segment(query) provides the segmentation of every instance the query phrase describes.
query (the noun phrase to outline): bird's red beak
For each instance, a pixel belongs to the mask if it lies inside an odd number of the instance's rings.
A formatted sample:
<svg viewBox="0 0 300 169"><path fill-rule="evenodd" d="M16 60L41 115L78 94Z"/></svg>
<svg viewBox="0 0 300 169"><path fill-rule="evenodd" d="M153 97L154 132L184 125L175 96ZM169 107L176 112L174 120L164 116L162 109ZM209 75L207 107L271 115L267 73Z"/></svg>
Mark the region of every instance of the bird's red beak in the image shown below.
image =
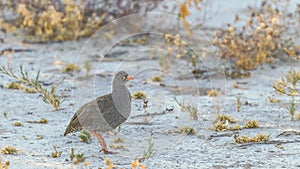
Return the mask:
<svg viewBox="0 0 300 169"><path fill-rule="evenodd" d="M132 80L135 79L131 76L127 76L127 80Z"/></svg>

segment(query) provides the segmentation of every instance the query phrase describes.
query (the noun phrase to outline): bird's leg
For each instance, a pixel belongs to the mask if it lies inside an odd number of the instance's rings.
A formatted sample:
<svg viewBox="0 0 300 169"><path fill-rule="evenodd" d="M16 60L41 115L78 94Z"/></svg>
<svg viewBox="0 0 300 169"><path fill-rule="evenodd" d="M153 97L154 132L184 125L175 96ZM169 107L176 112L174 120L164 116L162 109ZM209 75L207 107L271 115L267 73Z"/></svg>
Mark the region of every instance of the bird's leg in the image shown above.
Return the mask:
<svg viewBox="0 0 300 169"><path fill-rule="evenodd" d="M105 155L106 154L115 154L115 152L112 152L107 150L107 146L105 141L103 137L95 132L90 133L95 136L95 138L96 136L102 148L103 149L99 151L103 151Z"/></svg>

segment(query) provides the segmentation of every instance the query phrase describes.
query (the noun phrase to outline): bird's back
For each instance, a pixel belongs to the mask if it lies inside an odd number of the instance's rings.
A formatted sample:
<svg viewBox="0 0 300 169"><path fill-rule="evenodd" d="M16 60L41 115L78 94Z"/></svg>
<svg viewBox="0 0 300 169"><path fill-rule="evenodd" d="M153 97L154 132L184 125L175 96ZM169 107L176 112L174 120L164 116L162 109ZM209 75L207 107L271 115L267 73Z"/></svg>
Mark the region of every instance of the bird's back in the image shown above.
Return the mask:
<svg viewBox="0 0 300 169"><path fill-rule="evenodd" d="M83 128L91 132L104 132L109 131L114 129L121 124L126 121L127 117L124 117L117 109L113 101L112 94L109 94L99 97L95 100L91 101L84 105L78 110L76 112L74 115L65 131L64 135L68 134L69 133L79 131L83 129Z"/></svg>

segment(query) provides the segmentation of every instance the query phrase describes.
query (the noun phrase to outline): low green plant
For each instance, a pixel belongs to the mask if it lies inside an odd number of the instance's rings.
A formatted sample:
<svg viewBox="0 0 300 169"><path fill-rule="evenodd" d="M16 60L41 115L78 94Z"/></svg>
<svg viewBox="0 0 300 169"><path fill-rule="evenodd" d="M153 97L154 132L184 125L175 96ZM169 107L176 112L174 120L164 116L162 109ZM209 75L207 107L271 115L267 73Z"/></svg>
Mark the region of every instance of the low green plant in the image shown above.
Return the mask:
<svg viewBox="0 0 300 169"><path fill-rule="evenodd" d="M299 93L297 89L297 85L300 79L300 72L297 71L293 69L290 69L289 71L276 82L272 84L273 88L280 94L286 95L286 96L290 97L291 101L290 99L289 107L287 108L290 114L291 120L294 120L294 116L296 111L295 98L297 96L299 96Z"/></svg>
<svg viewBox="0 0 300 169"><path fill-rule="evenodd" d="M154 143L152 139L152 134L151 134L148 139L148 145L147 150L144 150L143 155L144 156L140 158L139 161L142 162L146 160L147 159L148 159L153 155L154 151Z"/></svg>
<svg viewBox="0 0 300 169"><path fill-rule="evenodd" d="M12 67L9 64L7 67L3 66L0 67L0 73L4 74L17 80L20 81L25 84L30 86L36 90L36 91L42 95L42 98L45 103L50 104L56 109L54 110L59 110L60 106L62 101L56 96L55 92L56 88L60 83L59 83L55 85L51 86L51 90L49 91L41 85L39 78L40 72L39 70L34 79L30 78L29 73L23 69L23 65L20 65L19 70L20 75L15 74Z"/></svg>
<svg viewBox="0 0 300 169"><path fill-rule="evenodd" d="M79 135L78 137L80 138L82 142L88 142L90 140L91 136L91 134L86 130L82 130Z"/></svg>
<svg viewBox="0 0 300 169"><path fill-rule="evenodd" d="M76 164L83 162L85 159L85 158L83 153L79 153L75 155L75 161L74 159L73 163Z"/></svg>

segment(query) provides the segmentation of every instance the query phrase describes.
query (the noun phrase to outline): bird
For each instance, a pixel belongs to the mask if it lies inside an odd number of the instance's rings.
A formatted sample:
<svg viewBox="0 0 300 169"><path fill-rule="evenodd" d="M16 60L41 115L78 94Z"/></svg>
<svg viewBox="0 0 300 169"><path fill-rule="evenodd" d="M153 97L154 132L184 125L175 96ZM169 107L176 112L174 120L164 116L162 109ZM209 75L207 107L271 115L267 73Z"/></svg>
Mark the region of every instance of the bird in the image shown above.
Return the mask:
<svg viewBox="0 0 300 169"><path fill-rule="evenodd" d="M119 71L113 78L112 87L112 92L108 94L99 97L85 104L81 107L75 112L64 133L64 137L69 133L73 133L84 129L88 131L97 138L102 148L100 151L102 151L106 154L113 154L114 152L108 151L106 143L103 137L97 133L102 132L107 132L113 130L120 125L126 121L130 114L131 110L131 94L126 86L126 82L135 79L131 76L129 76L127 72L123 71Z"/></svg>

